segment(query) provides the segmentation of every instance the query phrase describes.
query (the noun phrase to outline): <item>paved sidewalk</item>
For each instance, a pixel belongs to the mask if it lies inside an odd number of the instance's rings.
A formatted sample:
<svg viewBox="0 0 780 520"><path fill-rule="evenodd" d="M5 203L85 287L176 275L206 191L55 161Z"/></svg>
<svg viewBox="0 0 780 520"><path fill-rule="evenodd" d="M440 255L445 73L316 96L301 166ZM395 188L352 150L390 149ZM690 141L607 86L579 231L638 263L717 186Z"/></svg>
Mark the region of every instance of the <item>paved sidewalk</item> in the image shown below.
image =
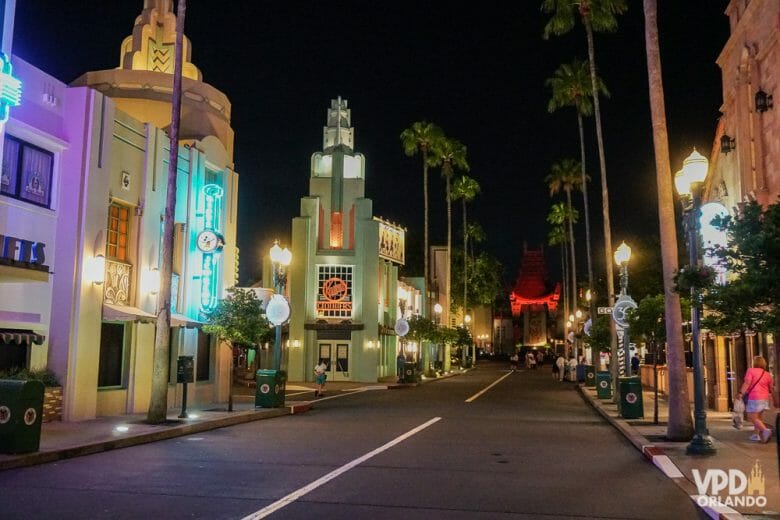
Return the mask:
<svg viewBox="0 0 780 520"><path fill-rule="evenodd" d="M628 420L619 417L616 404L597 399L595 389L578 384L578 390L595 408L664 473L686 491L697 504L712 518L780 518L780 479L778 475L778 446L774 435L768 444L749 441L753 428L749 422L745 423L742 430L732 428L730 413L707 411L707 425L717 452L710 456L690 456L685 453L688 442L669 442L665 440L666 425L668 417L668 403L663 396L659 396L658 411L659 424L653 424L653 391L643 391L644 418ZM706 470L722 470L724 478L730 470L740 470L749 479L756 477L750 483L764 484L763 494L766 504L751 504L760 493L749 495L749 488L736 497L729 497L727 484L717 495L725 506L714 503L715 499L700 496L696 484L695 471L702 478L706 478ZM768 424L774 429L776 411L764 414ZM711 486L706 492L711 493Z"/></svg>
<svg viewBox="0 0 780 520"><path fill-rule="evenodd" d="M234 412L227 412L227 403L214 403L188 407L187 418L179 419L180 407L169 409L166 423L156 425L145 424L146 414L111 416L76 422L65 422L55 421L42 424L39 452L15 455L0 454L0 470L39 464L172 438L253 421L307 412L316 402L314 395L315 384L307 382L288 382L286 386L285 406L278 408L254 408L255 387L237 384L234 388ZM327 382L325 396L337 395L343 392L411 388L419 384L399 384L394 377L385 379L377 383ZM455 371L443 377L449 377L465 372ZM432 382L438 379L424 379L422 383Z"/></svg>

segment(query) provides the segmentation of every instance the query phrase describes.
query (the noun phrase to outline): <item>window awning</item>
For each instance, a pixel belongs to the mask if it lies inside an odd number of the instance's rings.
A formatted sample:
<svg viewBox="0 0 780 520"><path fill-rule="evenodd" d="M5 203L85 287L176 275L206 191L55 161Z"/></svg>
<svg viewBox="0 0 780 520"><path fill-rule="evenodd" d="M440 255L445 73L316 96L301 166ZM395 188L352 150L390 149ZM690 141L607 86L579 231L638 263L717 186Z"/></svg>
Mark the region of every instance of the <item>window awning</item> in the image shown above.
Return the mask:
<svg viewBox="0 0 780 520"><path fill-rule="evenodd" d="M5 344L15 343L19 345L26 344L30 345L35 344L40 345L45 341L45 336L37 333L31 330L13 329L0 329L0 343Z"/></svg>
<svg viewBox="0 0 780 520"><path fill-rule="evenodd" d="M190 318L185 315L174 313L172 313L170 317L170 323L171 327L177 327L196 328L201 326L203 322Z"/></svg>
<svg viewBox="0 0 780 520"><path fill-rule="evenodd" d="M147 312L139 308L115 304L103 303L103 319L107 321L126 321L153 322L157 319L156 315Z"/></svg>

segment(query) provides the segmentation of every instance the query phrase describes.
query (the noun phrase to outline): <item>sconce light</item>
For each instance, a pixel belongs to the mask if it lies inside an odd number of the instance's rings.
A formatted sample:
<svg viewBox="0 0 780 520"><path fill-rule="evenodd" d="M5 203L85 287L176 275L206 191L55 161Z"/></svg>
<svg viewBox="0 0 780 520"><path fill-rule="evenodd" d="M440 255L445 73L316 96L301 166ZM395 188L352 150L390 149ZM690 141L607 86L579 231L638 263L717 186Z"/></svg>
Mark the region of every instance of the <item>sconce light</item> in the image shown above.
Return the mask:
<svg viewBox="0 0 780 520"><path fill-rule="evenodd" d="M372 340L369 340L367 343L367 347L369 350L373 350L375 347L376 342Z"/></svg>
<svg viewBox="0 0 780 520"><path fill-rule="evenodd" d="M292 346L294 348L299 348L301 345L300 340L296 339L294 341L293 339Z"/></svg>
<svg viewBox="0 0 780 520"><path fill-rule="evenodd" d="M94 284L97 285L102 285L105 280L106 261L104 255L98 254L87 260L85 267L86 267L86 278Z"/></svg>
<svg viewBox="0 0 780 520"><path fill-rule="evenodd" d="M765 112L773 107L773 96L760 89L755 93L755 107L757 112L761 113Z"/></svg>
<svg viewBox="0 0 780 520"><path fill-rule="evenodd" d="M735 139L725 134L720 137L720 151L725 154L727 154L735 149Z"/></svg>

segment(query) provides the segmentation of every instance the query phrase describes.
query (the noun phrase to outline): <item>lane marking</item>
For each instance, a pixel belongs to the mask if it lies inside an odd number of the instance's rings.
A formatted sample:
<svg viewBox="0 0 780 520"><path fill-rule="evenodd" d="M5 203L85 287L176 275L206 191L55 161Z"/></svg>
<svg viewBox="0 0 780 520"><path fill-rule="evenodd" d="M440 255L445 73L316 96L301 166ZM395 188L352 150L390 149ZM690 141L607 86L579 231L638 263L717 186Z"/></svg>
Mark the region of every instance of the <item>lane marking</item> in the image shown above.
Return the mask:
<svg viewBox="0 0 780 520"><path fill-rule="evenodd" d="M342 466L307 485L297 490L259 510L243 518L243 520L258 520L264 518L295 501L305 495L339 476L347 471L409 438L439 421L442 417L435 417L430 420L399 436L376 449Z"/></svg>
<svg viewBox="0 0 780 520"><path fill-rule="evenodd" d="M465 400L466 404L472 402L486 392L491 388L499 383L504 379L512 374L512 372L509 372L482 390Z"/></svg>

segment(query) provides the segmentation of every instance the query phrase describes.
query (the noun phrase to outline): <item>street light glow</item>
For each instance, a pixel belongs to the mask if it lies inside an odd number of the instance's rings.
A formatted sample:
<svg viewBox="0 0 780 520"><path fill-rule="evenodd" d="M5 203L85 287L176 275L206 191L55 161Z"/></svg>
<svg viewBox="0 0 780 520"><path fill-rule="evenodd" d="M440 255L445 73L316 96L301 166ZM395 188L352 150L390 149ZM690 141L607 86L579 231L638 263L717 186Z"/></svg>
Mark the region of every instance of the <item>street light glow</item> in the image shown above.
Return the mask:
<svg viewBox="0 0 780 520"><path fill-rule="evenodd" d="M707 158L700 154L694 147L693 152L683 161L682 174L689 184L704 182L708 172L708 162Z"/></svg>
<svg viewBox="0 0 780 520"><path fill-rule="evenodd" d="M631 257L631 248L623 241L617 249L614 254L614 259L618 266L620 266L624 263L628 263Z"/></svg>

